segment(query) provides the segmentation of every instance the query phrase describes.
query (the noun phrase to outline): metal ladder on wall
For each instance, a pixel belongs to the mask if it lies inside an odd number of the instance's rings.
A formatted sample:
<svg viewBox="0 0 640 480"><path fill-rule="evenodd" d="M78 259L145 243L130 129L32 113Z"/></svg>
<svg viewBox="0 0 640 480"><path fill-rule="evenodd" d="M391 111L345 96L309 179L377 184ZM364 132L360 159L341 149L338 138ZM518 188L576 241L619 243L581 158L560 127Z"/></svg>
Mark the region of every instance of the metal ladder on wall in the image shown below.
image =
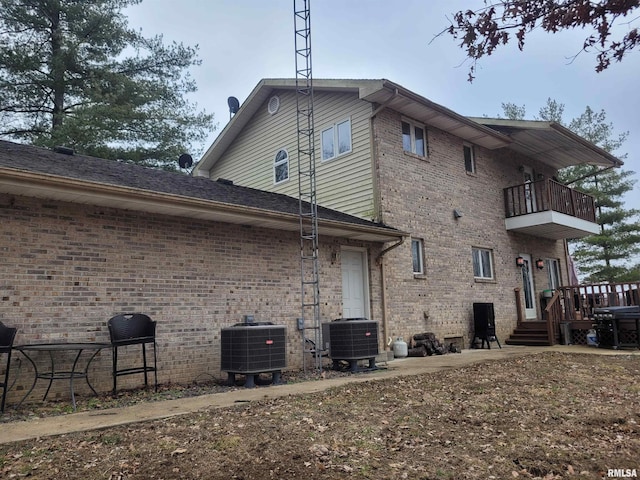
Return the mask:
<svg viewBox="0 0 640 480"><path fill-rule="evenodd" d="M320 372L322 365L319 286L318 255L318 228L314 129L312 64L311 51L310 0L294 0L295 58L296 81L297 136L300 239L301 301L301 315L299 327L302 331L303 368L306 372L306 356L312 353L314 360L314 368ZM307 331L314 333L309 338Z"/></svg>

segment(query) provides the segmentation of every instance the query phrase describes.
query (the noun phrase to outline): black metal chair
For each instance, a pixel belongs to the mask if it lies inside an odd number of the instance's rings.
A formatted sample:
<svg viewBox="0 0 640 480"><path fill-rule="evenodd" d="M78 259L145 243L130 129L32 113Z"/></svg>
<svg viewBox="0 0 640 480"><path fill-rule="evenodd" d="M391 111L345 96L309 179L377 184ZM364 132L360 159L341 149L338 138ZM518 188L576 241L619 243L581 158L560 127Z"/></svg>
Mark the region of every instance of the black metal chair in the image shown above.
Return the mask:
<svg viewBox="0 0 640 480"><path fill-rule="evenodd" d="M156 323L148 315L137 313L132 314L123 314L117 315L108 320L108 325L112 347L113 362L112 366L113 370L113 393L115 396L117 377L119 376L144 373L144 378L145 386L148 386L148 372L154 372L154 385L156 393L158 388L157 373L157 366ZM142 365L118 369L118 349L132 345L142 345ZM153 366L148 365L147 359L146 348L147 343L153 346Z"/></svg>
<svg viewBox="0 0 640 480"><path fill-rule="evenodd" d="M0 406L0 412L4 412L6 396L8 388L8 382L12 349L17 330L17 328L6 327L1 321L0 323L0 355L6 354L6 359L4 380L0 384L0 388L2 388L2 396Z"/></svg>

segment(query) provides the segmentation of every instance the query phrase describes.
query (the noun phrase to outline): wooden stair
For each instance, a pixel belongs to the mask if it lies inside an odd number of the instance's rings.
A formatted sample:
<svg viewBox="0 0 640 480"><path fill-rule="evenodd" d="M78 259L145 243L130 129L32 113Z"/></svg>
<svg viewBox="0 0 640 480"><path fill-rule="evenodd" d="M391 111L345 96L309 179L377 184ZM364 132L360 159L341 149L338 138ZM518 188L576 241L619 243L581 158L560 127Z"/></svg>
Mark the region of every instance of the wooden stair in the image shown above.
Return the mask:
<svg viewBox="0 0 640 480"><path fill-rule="evenodd" d="M505 343L509 345L542 346L552 345L548 338L547 323L543 321L528 321L520 323Z"/></svg>

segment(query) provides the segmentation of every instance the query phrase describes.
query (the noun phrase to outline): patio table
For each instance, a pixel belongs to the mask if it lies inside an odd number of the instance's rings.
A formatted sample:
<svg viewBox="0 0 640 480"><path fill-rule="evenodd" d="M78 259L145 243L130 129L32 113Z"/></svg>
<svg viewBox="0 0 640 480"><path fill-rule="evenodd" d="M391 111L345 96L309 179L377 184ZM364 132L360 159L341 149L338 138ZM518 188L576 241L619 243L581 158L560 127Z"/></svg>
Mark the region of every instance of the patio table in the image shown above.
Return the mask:
<svg viewBox="0 0 640 480"><path fill-rule="evenodd" d="M94 358L102 349L111 347L111 343L81 342L74 343L47 343L19 345L12 347L16 350L21 352L34 368L34 379L30 388L16 407L17 408L23 403L35 388L38 379L44 379L50 381L42 401L46 399L54 380L69 380L69 385L71 398L74 411L76 410L76 405L74 389L74 379L84 378L90 389L97 395L96 391L91 384L89 380L88 373L89 368ZM71 370L56 370L55 353L62 352L76 352ZM49 355L49 370L45 371L39 371L36 363L32 357L32 355L38 352L47 352ZM83 369L78 369L79 361L83 351L92 351L92 353Z"/></svg>

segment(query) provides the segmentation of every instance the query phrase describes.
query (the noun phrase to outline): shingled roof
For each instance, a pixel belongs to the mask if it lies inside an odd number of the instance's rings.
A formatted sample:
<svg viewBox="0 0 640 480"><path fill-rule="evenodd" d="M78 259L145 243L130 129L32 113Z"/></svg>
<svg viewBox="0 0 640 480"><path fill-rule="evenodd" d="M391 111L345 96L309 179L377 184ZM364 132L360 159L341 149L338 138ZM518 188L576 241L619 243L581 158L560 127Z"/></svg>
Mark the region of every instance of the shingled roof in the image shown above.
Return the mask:
<svg viewBox="0 0 640 480"><path fill-rule="evenodd" d="M47 149L14 143L0 140L0 192L155 212L174 215L178 212L185 216L290 230L296 229L299 211L298 199L285 195L234 185L230 182L219 181L88 156L60 153ZM403 233L393 228L330 209L318 207L318 219L327 234L379 241L390 241L403 237ZM167 207L165 212L161 207L161 203ZM341 235L337 230L344 230Z"/></svg>

